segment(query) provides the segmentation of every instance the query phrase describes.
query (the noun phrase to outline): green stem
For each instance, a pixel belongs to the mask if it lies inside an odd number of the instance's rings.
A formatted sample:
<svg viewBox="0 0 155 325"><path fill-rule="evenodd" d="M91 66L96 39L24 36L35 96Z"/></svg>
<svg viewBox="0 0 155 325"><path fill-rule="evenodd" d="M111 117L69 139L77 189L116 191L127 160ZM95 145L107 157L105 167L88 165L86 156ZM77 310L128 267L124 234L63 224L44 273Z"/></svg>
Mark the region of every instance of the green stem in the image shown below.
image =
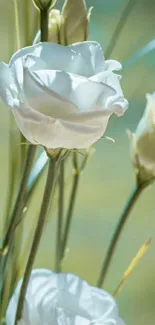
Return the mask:
<svg viewBox="0 0 155 325"><path fill-rule="evenodd" d="M61 270L61 248L62 232L63 220L64 202L64 160L61 161L60 169L59 182L58 181L59 189L58 207L58 215L57 226L56 243L56 261L55 270L56 272L60 272Z"/></svg>
<svg viewBox="0 0 155 325"><path fill-rule="evenodd" d="M80 172L77 170L75 170L73 181L71 193L69 203L67 214L65 227L64 232L64 233L62 241L61 256L61 261L64 257L64 256L67 244L69 232L70 230L72 217L73 215L73 211L74 209L76 196L78 187L79 181Z"/></svg>
<svg viewBox="0 0 155 325"><path fill-rule="evenodd" d="M1 278L0 287L0 301L3 288L3 279L5 275L5 270L11 249L13 241L14 241L14 234L21 212L22 214L23 202L25 197L25 193L27 182L30 172L35 152L35 146L31 145L29 145L27 151L27 156L25 160L25 164L20 184L19 189L15 203L10 219L8 228L5 235L2 248L3 252L6 250L8 250L6 255L4 256L0 256L0 280Z"/></svg>
<svg viewBox="0 0 155 325"><path fill-rule="evenodd" d="M97 284L97 285L99 288L103 286L104 281L111 262L115 249L122 231L129 215L132 209L140 195L145 186L141 184L136 184L133 189L126 204L122 213L120 217L117 225L113 235L108 249L106 255L101 271Z"/></svg>
<svg viewBox="0 0 155 325"><path fill-rule="evenodd" d="M6 248L8 248L11 241L16 227L16 223L18 223L18 220L20 216L21 210L22 205L23 207L23 202L25 194L25 191L28 179L30 172L31 169L36 147L32 145L29 145L27 151L27 156L25 161L25 165L21 181L19 188L18 194L16 200L11 216L9 226L7 230L6 234L3 241L3 249Z"/></svg>
<svg viewBox="0 0 155 325"><path fill-rule="evenodd" d="M49 160L49 166L46 184L42 201L40 212L38 219L36 228L30 252L25 270L22 284L19 297L16 315L15 324L16 325L19 319L21 319L26 291L28 284L31 272L38 248L43 231L50 203L50 200L52 196L55 185L57 173L59 162L58 158L54 158Z"/></svg>
<svg viewBox="0 0 155 325"><path fill-rule="evenodd" d="M131 12L131 11L133 7L136 2L136 0L129 0L128 4L126 5L124 10L123 11L118 23L115 30L113 34L110 42L105 52L105 57L106 59L109 58L112 53L115 46L116 45L121 32L122 31L128 17Z"/></svg>
<svg viewBox="0 0 155 325"><path fill-rule="evenodd" d="M17 0L14 0L14 11L15 19L16 35L16 47L18 51L20 48L20 44L21 46L20 41L20 28L19 17L18 2Z"/></svg>
<svg viewBox="0 0 155 325"><path fill-rule="evenodd" d="M41 42L46 42L48 39L48 9L46 8L41 10L40 11L40 22L41 38Z"/></svg>
<svg viewBox="0 0 155 325"><path fill-rule="evenodd" d="M30 24L30 4L28 0L24 0L23 7L24 5L24 39L25 37L24 42L24 46L28 46L29 44L29 36L30 32L29 34Z"/></svg>
<svg viewBox="0 0 155 325"><path fill-rule="evenodd" d="M16 181L18 174L19 161L18 156L19 152L17 149L17 144L14 127L15 123L14 118L12 112L9 115L9 132L9 144L8 148L9 154L9 165L8 176L9 182L8 186L7 201L6 199L7 205L5 213L4 222L3 233L5 233L8 225L8 220L11 213L11 211L13 200L15 188Z"/></svg>

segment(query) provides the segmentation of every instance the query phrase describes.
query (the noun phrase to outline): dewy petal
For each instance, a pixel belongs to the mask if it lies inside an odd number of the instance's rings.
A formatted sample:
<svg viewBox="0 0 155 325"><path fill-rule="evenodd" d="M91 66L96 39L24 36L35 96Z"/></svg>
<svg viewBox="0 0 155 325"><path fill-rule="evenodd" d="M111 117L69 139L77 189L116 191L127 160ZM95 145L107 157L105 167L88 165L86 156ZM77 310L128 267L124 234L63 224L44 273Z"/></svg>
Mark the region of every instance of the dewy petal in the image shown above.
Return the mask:
<svg viewBox="0 0 155 325"><path fill-rule="evenodd" d="M17 106L19 106L19 96L16 84L13 76L10 70L8 65L2 62L0 62L0 97L1 99L5 104L6 105L12 108L16 105Z"/></svg>
<svg viewBox="0 0 155 325"><path fill-rule="evenodd" d="M99 325L124 325L123 321L120 319L117 306L114 300L108 293L103 290L90 286L87 282L72 274L58 273L58 274L42 269L38 270L33 270L30 279L27 290L22 319L20 320L23 325L44 325L42 324L55 325L92 325L90 324ZM13 325L17 306L18 299L22 281L20 281L13 296L10 301L7 309L6 318L6 325Z"/></svg>

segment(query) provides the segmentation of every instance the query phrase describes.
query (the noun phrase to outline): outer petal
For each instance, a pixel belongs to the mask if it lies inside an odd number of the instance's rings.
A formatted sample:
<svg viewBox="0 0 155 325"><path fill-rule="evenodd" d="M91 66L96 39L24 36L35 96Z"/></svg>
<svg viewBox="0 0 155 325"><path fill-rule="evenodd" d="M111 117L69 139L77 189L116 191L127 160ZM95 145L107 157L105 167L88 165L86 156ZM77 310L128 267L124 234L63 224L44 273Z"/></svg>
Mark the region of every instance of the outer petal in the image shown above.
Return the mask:
<svg viewBox="0 0 155 325"><path fill-rule="evenodd" d="M106 60L105 63L105 71L109 70L110 71L114 71L115 70L116 71L122 69L122 67L121 63L115 60Z"/></svg>
<svg viewBox="0 0 155 325"><path fill-rule="evenodd" d="M77 71L71 71L71 72L82 75L88 77L89 77L104 70L105 61L102 49L99 43L95 42L89 42L91 41L88 42L76 43L72 45L68 46L68 47L72 52L78 58L77 62L79 63L79 65L77 64Z"/></svg>
<svg viewBox="0 0 155 325"><path fill-rule="evenodd" d="M124 323L119 317L117 305L112 297L108 293L103 290L90 286L87 282L72 274L62 273L57 274L43 269L32 271L32 273L27 290L26 299L22 320L20 320L21 324L28 325L53 325L51 324L60 325L88 325L92 324L101 325L123 325ZM18 298L22 281L20 281L9 304L6 315L6 321L7 325L13 325L14 321Z"/></svg>
<svg viewBox="0 0 155 325"><path fill-rule="evenodd" d="M42 59L46 64L46 69L59 70L77 74L88 77L92 76L94 74L104 70L104 58L102 50L100 45L96 42L85 42L73 44L74 45L64 46L54 43L40 43L36 45L30 46L16 52L10 61L10 66L14 65L17 59L22 59L29 55L33 55L36 57L36 61ZM37 67L34 68L37 69Z"/></svg>
<svg viewBox="0 0 155 325"><path fill-rule="evenodd" d="M29 107L22 108L13 110L13 113L18 126L21 131L27 139L29 141L34 144L40 144L48 148L65 148L69 149L78 148L86 148L98 140L102 136L106 129L109 118L111 114L109 110L79 114L73 114L67 115L66 120L64 116L62 121L62 119L56 119L42 114L36 111Z"/></svg>
<svg viewBox="0 0 155 325"><path fill-rule="evenodd" d="M71 82L69 77L66 73L58 71L49 71L49 75L44 69L40 80L38 75L32 72L28 69L25 69L24 74L23 93L24 91L25 99L26 103L30 106L35 110L41 113L54 118L58 118L69 114L78 112L78 110L75 105L74 105L67 100L71 91ZM58 89L58 92L54 91Z"/></svg>
<svg viewBox="0 0 155 325"><path fill-rule="evenodd" d="M100 100L99 105L103 106L104 104L105 108L109 108L111 111L115 113L119 116L123 115L126 110L128 107L128 102L124 97L120 84L120 82L121 76L113 73L112 71L107 70L107 71L99 73L90 78L92 80L98 82L103 83L110 87L114 90L115 94L107 98L106 107L105 105L105 101L104 96L105 95L101 96Z"/></svg>
<svg viewBox="0 0 155 325"><path fill-rule="evenodd" d="M0 97L3 102L8 106L12 108L15 106L13 105L19 106L19 104L20 94L18 94L18 90L13 76L10 70L8 65L2 62L0 62Z"/></svg>

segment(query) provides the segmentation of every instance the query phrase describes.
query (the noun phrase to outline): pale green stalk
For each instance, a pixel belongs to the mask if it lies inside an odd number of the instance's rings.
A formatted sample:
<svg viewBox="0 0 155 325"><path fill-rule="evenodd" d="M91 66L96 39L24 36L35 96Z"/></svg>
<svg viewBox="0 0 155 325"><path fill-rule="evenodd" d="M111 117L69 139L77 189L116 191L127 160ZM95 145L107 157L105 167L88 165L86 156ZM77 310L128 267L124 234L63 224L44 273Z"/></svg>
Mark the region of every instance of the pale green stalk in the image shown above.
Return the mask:
<svg viewBox="0 0 155 325"><path fill-rule="evenodd" d="M30 22L29 16L30 14L30 5L29 0L24 0L23 7L24 5L24 36L25 34L24 40L24 44L25 42L24 46L28 46L29 44L29 38L30 30L29 32Z"/></svg>
<svg viewBox="0 0 155 325"><path fill-rule="evenodd" d="M111 39L110 43L109 43L107 48L105 52L105 57L106 59L109 58L113 51L120 35L123 29L127 19L128 18L130 14L132 9L136 2L136 0L129 0L129 1L125 7L122 13L118 23L114 32Z"/></svg>
<svg viewBox="0 0 155 325"><path fill-rule="evenodd" d="M91 153L92 148L90 147L87 152L86 152L83 160L81 165L79 167L77 159L78 152L73 152L73 181L70 195L68 208L67 210L67 214L62 237L61 250L61 254L59 263L61 267L61 265L62 261L65 255L65 253L67 246L68 239L70 231L73 214L75 206L76 199L78 188L80 177L80 176L86 165L88 161L88 159Z"/></svg>
<svg viewBox="0 0 155 325"><path fill-rule="evenodd" d="M20 49L20 29L19 25L20 27L19 18L19 13L18 6L18 2L17 0L13 0L14 2L14 6L15 20L16 36L16 46L17 50Z"/></svg>
<svg viewBox="0 0 155 325"><path fill-rule="evenodd" d="M40 10L40 22L41 38L41 42L47 41L48 39L48 8L44 8L46 9Z"/></svg>
<svg viewBox="0 0 155 325"><path fill-rule="evenodd" d="M17 321L21 319L26 291L30 276L33 265L37 252L41 238L43 231L46 219L48 212L51 199L52 198L55 185L56 181L59 164L60 161L58 157L54 158L49 160L49 166L46 184L43 197L39 216L37 222L36 228L30 252L25 270L22 284L19 297L16 315L15 325L19 322Z"/></svg>
<svg viewBox="0 0 155 325"><path fill-rule="evenodd" d="M62 236L63 222L64 204L64 160L61 161L60 169L60 173L58 183L58 208L57 225L56 244L56 257L55 270L56 272L60 272L61 270L61 246Z"/></svg>
<svg viewBox="0 0 155 325"><path fill-rule="evenodd" d="M121 234L127 221L131 211L135 205L140 195L144 189L148 184L143 184L139 182L137 182L134 187L131 193L121 214L115 229L106 254L105 260L104 260L100 275L99 274L99 278L97 282L97 286L100 288L103 286L105 278L109 269L112 259Z"/></svg>
<svg viewBox="0 0 155 325"><path fill-rule="evenodd" d="M1 298L3 284L3 280L5 275L5 272L10 251L11 251L12 245L14 241L14 234L18 220L20 218L21 210L22 206L23 208L23 203L24 199L26 186L33 160L35 151L35 146L31 145L29 145L27 151L27 156L25 161L25 165L19 188L18 194L13 209L10 219L9 223L8 228L4 237L3 241L2 252L7 251L7 254L3 256L4 255L0 256L0 277L1 281L0 286L0 296Z"/></svg>

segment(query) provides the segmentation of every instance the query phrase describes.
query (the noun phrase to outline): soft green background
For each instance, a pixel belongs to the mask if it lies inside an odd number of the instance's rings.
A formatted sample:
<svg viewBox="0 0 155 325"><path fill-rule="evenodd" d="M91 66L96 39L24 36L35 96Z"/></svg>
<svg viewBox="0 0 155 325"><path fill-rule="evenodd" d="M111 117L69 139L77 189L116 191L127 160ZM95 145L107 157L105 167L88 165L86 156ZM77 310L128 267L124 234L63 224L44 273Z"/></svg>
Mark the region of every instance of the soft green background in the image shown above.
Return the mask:
<svg viewBox="0 0 155 325"><path fill-rule="evenodd" d="M129 141L126 133L126 129L134 130L145 106L145 93L155 91L155 0L135 0L133 8L118 39L113 51L111 58L119 60L124 66L123 72L122 85L125 95L130 104L128 112L121 119L114 119L107 130L106 135L115 138L115 143L101 139L96 146L96 152L90 160L81 180L69 243L69 250L64 263L64 271L73 272L95 284L111 236L119 215L134 183L134 175L129 156ZM155 225L155 191L153 185L141 197L133 211L122 235L105 284L105 289L112 293L130 262L144 241L152 235L153 241L149 250L134 272L117 298L122 316L128 325L155 325L155 245L154 241ZM87 6L94 6L91 19L90 34L90 39L98 41L102 44L104 51L107 48L122 12L129 1L123 0L87 0ZM15 30L12 1L0 0L0 59L7 61L15 48ZM1 115L0 122L0 148L1 152L0 169L0 192L1 222L3 217L3 211L5 204L7 189L9 158L8 138L9 118L9 110L1 106L0 111ZM39 267L47 267L52 268L54 264L54 247L55 218L48 223L42 242L35 265ZM33 217L38 213L44 179L42 178L29 211L24 234L26 241L30 236L29 231ZM137 60L135 53L154 39L154 49ZM71 181L71 170L68 166L66 181L67 194L66 203ZM22 8L20 8L21 14L20 19L21 31L24 23L22 17ZM56 203L51 206L55 212ZM21 0L18 5L22 6Z"/></svg>

